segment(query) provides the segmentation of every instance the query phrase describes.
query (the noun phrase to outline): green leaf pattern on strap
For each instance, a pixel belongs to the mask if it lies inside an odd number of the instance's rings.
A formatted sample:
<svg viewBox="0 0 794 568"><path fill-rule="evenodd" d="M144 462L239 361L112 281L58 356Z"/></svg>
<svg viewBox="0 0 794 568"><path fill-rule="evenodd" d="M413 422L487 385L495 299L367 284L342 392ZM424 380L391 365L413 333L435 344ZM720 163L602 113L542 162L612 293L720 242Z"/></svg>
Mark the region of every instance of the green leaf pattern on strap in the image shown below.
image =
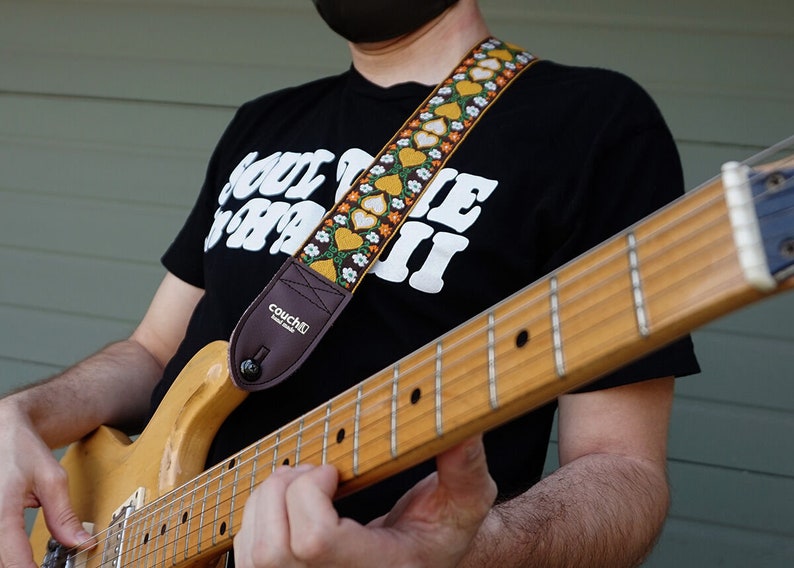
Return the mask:
<svg viewBox="0 0 794 568"><path fill-rule="evenodd" d="M474 125L511 81L538 59L518 47L491 38L482 42L467 55L449 77L440 84L407 121L325 217L321 225L297 254L299 260L341 287L354 290L366 272L406 218L424 190Z"/></svg>

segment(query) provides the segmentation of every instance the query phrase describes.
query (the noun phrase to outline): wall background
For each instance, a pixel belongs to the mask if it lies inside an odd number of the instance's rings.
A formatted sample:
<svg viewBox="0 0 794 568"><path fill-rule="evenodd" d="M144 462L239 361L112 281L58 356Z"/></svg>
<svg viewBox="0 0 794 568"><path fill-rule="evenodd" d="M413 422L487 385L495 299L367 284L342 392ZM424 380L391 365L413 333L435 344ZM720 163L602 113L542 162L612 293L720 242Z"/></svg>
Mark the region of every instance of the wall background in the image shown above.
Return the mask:
<svg viewBox="0 0 794 568"><path fill-rule="evenodd" d="M308 1L282 0L23 0L0 0L0 331L0 392L54 373L105 344L129 333L143 312L163 273L157 261L193 202L211 149L238 104L263 92L344 69L349 64L344 44L326 30ZM745 158L794 132L794 5L788 0L759 0L755 2L691 0L680 8L661 1L602 0L596 8L583 0L482 0L494 33L547 58L571 64L598 65L623 71L643 84L659 103L679 144L689 188L715 175L724 160ZM794 350L794 296L789 295L735 314L695 333L704 374L679 382L671 437L670 468L675 505L660 544L647 567L788 566L794 564L794 389L789 368Z"/></svg>

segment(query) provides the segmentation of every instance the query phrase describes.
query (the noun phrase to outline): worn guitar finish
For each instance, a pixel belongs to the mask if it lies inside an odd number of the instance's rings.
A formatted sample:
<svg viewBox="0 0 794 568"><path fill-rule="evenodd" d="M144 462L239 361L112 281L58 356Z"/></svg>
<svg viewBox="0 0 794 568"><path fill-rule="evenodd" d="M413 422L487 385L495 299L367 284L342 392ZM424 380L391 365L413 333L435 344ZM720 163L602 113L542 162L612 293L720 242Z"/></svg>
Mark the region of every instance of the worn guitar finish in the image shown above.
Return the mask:
<svg viewBox="0 0 794 568"><path fill-rule="evenodd" d="M731 165L722 179L716 179L405 358L214 467L202 472L204 461L217 428L246 395L229 382L226 342L216 342L204 348L185 368L143 434L133 443L120 433L104 427L70 448L61 462L69 473L72 498L79 518L94 523L98 545L88 552L57 550L47 557L48 566L68 562L76 568L188 567L208 564L229 549L242 520L242 509L250 492L280 464L331 463L340 470L340 495L350 493L422 461L473 434L494 427L625 364L722 315L794 285L794 163L789 159L764 166ZM40 563L43 559L49 537L40 514L30 540Z"/></svg>

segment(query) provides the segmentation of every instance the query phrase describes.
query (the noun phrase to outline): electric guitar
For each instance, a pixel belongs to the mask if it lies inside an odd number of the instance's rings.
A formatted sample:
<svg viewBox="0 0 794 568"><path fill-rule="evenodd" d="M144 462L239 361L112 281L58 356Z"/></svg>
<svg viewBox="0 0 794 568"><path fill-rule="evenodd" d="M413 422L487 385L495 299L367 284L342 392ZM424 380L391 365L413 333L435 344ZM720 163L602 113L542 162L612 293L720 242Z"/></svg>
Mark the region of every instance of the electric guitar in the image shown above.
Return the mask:
<svg viewBox="0 0 794 568"><path fill-rule="evenodd" d="M68 549L51 540L39 513L30 540L39 564L48 568L192 567L210 565L231 548L248 495L280 464L330 463L340 470L340 497L418 463L478 432L493 428L658 348L719 316L794 286L794 156L782 157L794 147L793 137L746 163L728 163L718 177L422 348L212 468L202 472L211 440L226 417L246 396L229 381L226 342L213 342L198 353L182 372L144 432L133 443L122 433L104 426L69 448L61 461L69 476L72 501L79 518L92 522L98 544L89 550Z"/></svg>

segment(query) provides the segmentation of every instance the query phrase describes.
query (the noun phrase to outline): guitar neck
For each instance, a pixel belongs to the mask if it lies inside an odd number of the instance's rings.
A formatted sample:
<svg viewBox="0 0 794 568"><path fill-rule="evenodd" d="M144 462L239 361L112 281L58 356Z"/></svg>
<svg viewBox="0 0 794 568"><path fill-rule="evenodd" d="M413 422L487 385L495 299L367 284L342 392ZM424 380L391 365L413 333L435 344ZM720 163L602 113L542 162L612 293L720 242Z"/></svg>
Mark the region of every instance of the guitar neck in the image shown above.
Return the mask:
<svg viewBox="0 0 794 568"><path fill-rule="evenodd" d="M714 180L633 227L370 378L134 513L128 532L133 563L141 557L154 562L169 560L173 566L192 563L227 550L242 520L242 509L252 490L280 465L331 463L340 470L340 497L421 462L475 433L497 426L658 348L696 327L763 296L748 284L739 263L721 183ZM157 550L149 550L160 530L171 537L157 540Z"/></svg>

